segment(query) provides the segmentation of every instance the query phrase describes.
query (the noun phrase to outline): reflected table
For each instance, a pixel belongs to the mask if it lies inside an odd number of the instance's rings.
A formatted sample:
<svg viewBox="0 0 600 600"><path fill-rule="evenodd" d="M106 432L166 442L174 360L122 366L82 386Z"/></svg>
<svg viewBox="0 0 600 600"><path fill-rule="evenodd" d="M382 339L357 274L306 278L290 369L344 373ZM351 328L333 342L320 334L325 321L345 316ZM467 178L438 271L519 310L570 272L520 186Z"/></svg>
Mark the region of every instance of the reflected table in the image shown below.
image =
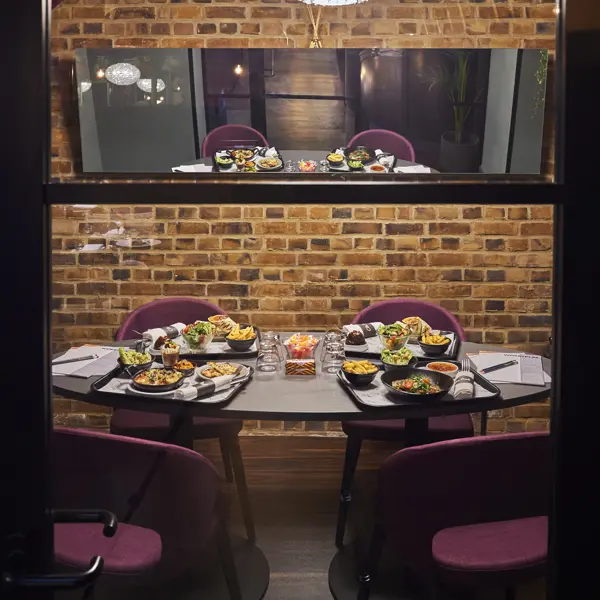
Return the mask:
<svg viewBox="0 0 600 600"><path fill-rule="evenodd" d="M326 159L329 150L279 150L284 164L288 161L293 161L296 167L294 172L298 174L298 162L302 160L313 160L317 165L316 172L320 172L320 162ZM400 159L397 159L395 166L404 167L427 166L420 163L412 162ZM209 157L203 158L185 164L192 165L196 164L213 166L213 159ZM349 174L349 171L340 171L332 169L326 173L345 175ZM235 167L233 168L226 174L236 173ZM439 173L435 169L431 169L431 173ZM268 171L261 171L261 174L268 173ZM371 175L373 173L364 173Z"/></svg>

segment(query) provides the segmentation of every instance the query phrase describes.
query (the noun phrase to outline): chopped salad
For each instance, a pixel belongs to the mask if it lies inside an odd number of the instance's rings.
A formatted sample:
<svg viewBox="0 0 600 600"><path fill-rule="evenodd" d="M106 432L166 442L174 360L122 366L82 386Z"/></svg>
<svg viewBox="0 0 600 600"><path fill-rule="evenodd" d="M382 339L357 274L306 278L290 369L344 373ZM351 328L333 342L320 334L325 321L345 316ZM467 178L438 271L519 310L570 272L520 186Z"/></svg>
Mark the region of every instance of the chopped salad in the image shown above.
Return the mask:
<svg viewBox="0 0 600 600"><path fill-rule="evenodd" d="M406 365L410 362L413 357L412 351L405 347L397 351L391 351L387 349L384 349L381 354L381 360L385 363L395 365Z"/></svg>
<svg viewBox="0 0 600 600"><path fill-rule="evenodd" d="M214 327L209 321L197 321L193 324L188 325L184 328L183 333L184 339L193 346L196 346L205 342L206 336L212 336L214 331Z"/></svg>
<svg viewBox="0 0 600 600"><path fill-rule="evenodd" d="M126 365L137 365L149 363L153 359L149 353L140 353L133 350L127 350L122 347L119 350L119 356L122 363Z"/></svg>
<svg viewBox="0 0 600 600"><path fill-rule="evenodd" d="M423 375L415 375L405 379L393 381L392 386L394 389L408 393L420 395L434 394L440 391L440 386L432 382L431 379Z"/></svg>

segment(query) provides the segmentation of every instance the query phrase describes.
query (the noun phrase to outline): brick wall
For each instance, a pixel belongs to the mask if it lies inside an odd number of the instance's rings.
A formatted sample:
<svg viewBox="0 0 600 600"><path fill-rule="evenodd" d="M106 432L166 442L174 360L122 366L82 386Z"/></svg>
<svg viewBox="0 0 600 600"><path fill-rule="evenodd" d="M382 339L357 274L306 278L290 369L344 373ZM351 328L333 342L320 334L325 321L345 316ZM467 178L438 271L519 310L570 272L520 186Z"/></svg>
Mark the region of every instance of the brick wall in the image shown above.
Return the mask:
<svg viewBox="0 0 600 600"><path fill-rule="evenodd" d="M343 323L369 302L385 297L414 296L438 302L459 316L471 340L508 344L540 352L550 333L552 241L551 207L374 206L370 207L274 206L170 206L144 207L54 208L54 344L57 349L76 343L110 338L129 310L156 297L181 294L208 297L227 310L265 328L308 329ZM178 2L163 0L64 0L53 12L52 173L66 180L78 171L78 128L71 101L73 95L70 73L76 47L307 47L311 34L306 7L293 0L182 0ZM381 0L363 5L324 9L321 31L325 47L382 47L555 48L554 2L541 0ZM129 230L160 240L161 244L149 252L104 251L92 253L77 251L84 243L105 242L103 235L119 221ZM548 428L548 403L493 413L489 431L516 431ZM111 411L60 398L55 400L56 423L104 428ZM246 422L247 432L339 431L339 424ZM552 171L552 110L546 110L545 159L547 173Z"/></svg>
<svg viewBox="0 0 600 600"><path fill-rule="evenodd" d="M69 100L72 96L71 69L74 50L78 48L144 47L153 48L182 47L239 48L308 47L312 33L306 6L296 0L117 0L104 2L100 0L65 0L53 11L51 44L53 55L53 175L65 178L78 172L78 132L75 113ZM373 0L358 6L324 8L320 30L325 47L456 48L548 48L553 51L555 44L555 2L551 0ZM545 132L544 171L553 172L551 152L553 133L551 110L546 111L548 118Z"/></svg>
<svg viewBox="0 0 600 600"><path fill-rule="evenodd" d="M267 328L286 330L321 329L350 322L357 311L382 298L409 296L437 302L458 316L470 341L505 344L540 352L549 338L551 323L552 209L548 206L365 206L172 206L53 208L54 319L53 338L55 349L112 338L129 311L157 297L183 295L206 297L239 319ZM161 243L149 251L130 251L114 248L94 252L81 252L82 245L110 242L103 234L119 225L138 237L155 239ZM525 420L512 421L511 427L526 427ZM491 427L508 427L505 417ZM262 426L282 429L280 422ZM528 409L517 409L524 419Z"/></svg>

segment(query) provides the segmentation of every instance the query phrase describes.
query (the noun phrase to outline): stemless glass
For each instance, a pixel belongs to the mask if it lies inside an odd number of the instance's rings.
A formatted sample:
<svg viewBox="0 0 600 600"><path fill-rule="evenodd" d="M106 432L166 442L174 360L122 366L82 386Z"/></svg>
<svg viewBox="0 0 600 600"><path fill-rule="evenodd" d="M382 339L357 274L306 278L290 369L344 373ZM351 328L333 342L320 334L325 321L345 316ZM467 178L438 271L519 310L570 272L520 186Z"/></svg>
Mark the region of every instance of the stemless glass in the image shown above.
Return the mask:
<svg viewBox="0 0 600 600"><path fill-rule="evenodd" d="M276 344L270 341L262 341L259 348L259 352L256 365L256 370L257 374L270 375L277 375L281 368L281 363L277 349Z"/></svg>
<svg viewBox="0 0 600 600"><path fill-rule="evenodd" d="M273 331L268 331L261 335L261 340L266 343L271 343L275 345L280 361L283 361L285 358L285 354L283 345L280 338L279 334Z"/></svg>
<svg viewBox="0 0 600 600"><path fill-rule="evenodd" d="M345 346L347 335L345 331L337 329L338 330L331 330L327 331L323 339L323 342L321 348L320 360L323 362L326 352L327 345L331 343L339 343Z"/></svg>
<svg viewBox="0 0 600 600"><path fill-rule="evenodd" d="M342 367L345 360L344 345L339 342L330 342L325 345L324 357L323 355L321 371L327 374L337 373Z"/></svg>

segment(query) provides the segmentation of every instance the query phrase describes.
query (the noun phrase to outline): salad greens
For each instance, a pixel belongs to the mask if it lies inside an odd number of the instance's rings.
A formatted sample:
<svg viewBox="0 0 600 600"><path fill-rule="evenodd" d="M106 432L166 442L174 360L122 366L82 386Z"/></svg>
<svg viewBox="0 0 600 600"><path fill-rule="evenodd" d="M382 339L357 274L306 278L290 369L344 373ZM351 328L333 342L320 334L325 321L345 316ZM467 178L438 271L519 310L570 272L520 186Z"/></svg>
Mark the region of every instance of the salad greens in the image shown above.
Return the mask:
<svg viewBox="0 0 600 600"><path fill-rule="evenodd" d="M407 348L405 347L395 352L391 351L387 349L384 349L381 354L381 360L386 363L394 365L407 365L413 357L413 353Z"/></svg>
<svg viewBox="0 0 600 600"><path fill-rule="evenodd" d="M403 337L408 336L410 332L409 328L405 325L398 322L393 324L387 325L381 325L378 330L379 335L386 337Z"/></svg>
<svg viewBox="0 0 600 600"><path fill-rule="evenodd" d="M356 169L363 168L364 164L360 161L354 161L350 160L349 162L348 160L348 166L351 168Z"/></svg>
<svg viewBox="0 0 600 600"><path fill-rule="evenodd" d="M187 325L182 332L184 339L193 345L201 344L204 340L205 336L212 336L214 331L213 325L209 322L202 321L198 321L193 324Z"/></svg>
<svg viewBox="0 0 600 600"><path fill-rule="evenodd" d="M151 354L147 353L140 353L133 350L127 350L121 346L119 349L119 356L123 364L132 365L146 364L152 360Z"/></svg>

